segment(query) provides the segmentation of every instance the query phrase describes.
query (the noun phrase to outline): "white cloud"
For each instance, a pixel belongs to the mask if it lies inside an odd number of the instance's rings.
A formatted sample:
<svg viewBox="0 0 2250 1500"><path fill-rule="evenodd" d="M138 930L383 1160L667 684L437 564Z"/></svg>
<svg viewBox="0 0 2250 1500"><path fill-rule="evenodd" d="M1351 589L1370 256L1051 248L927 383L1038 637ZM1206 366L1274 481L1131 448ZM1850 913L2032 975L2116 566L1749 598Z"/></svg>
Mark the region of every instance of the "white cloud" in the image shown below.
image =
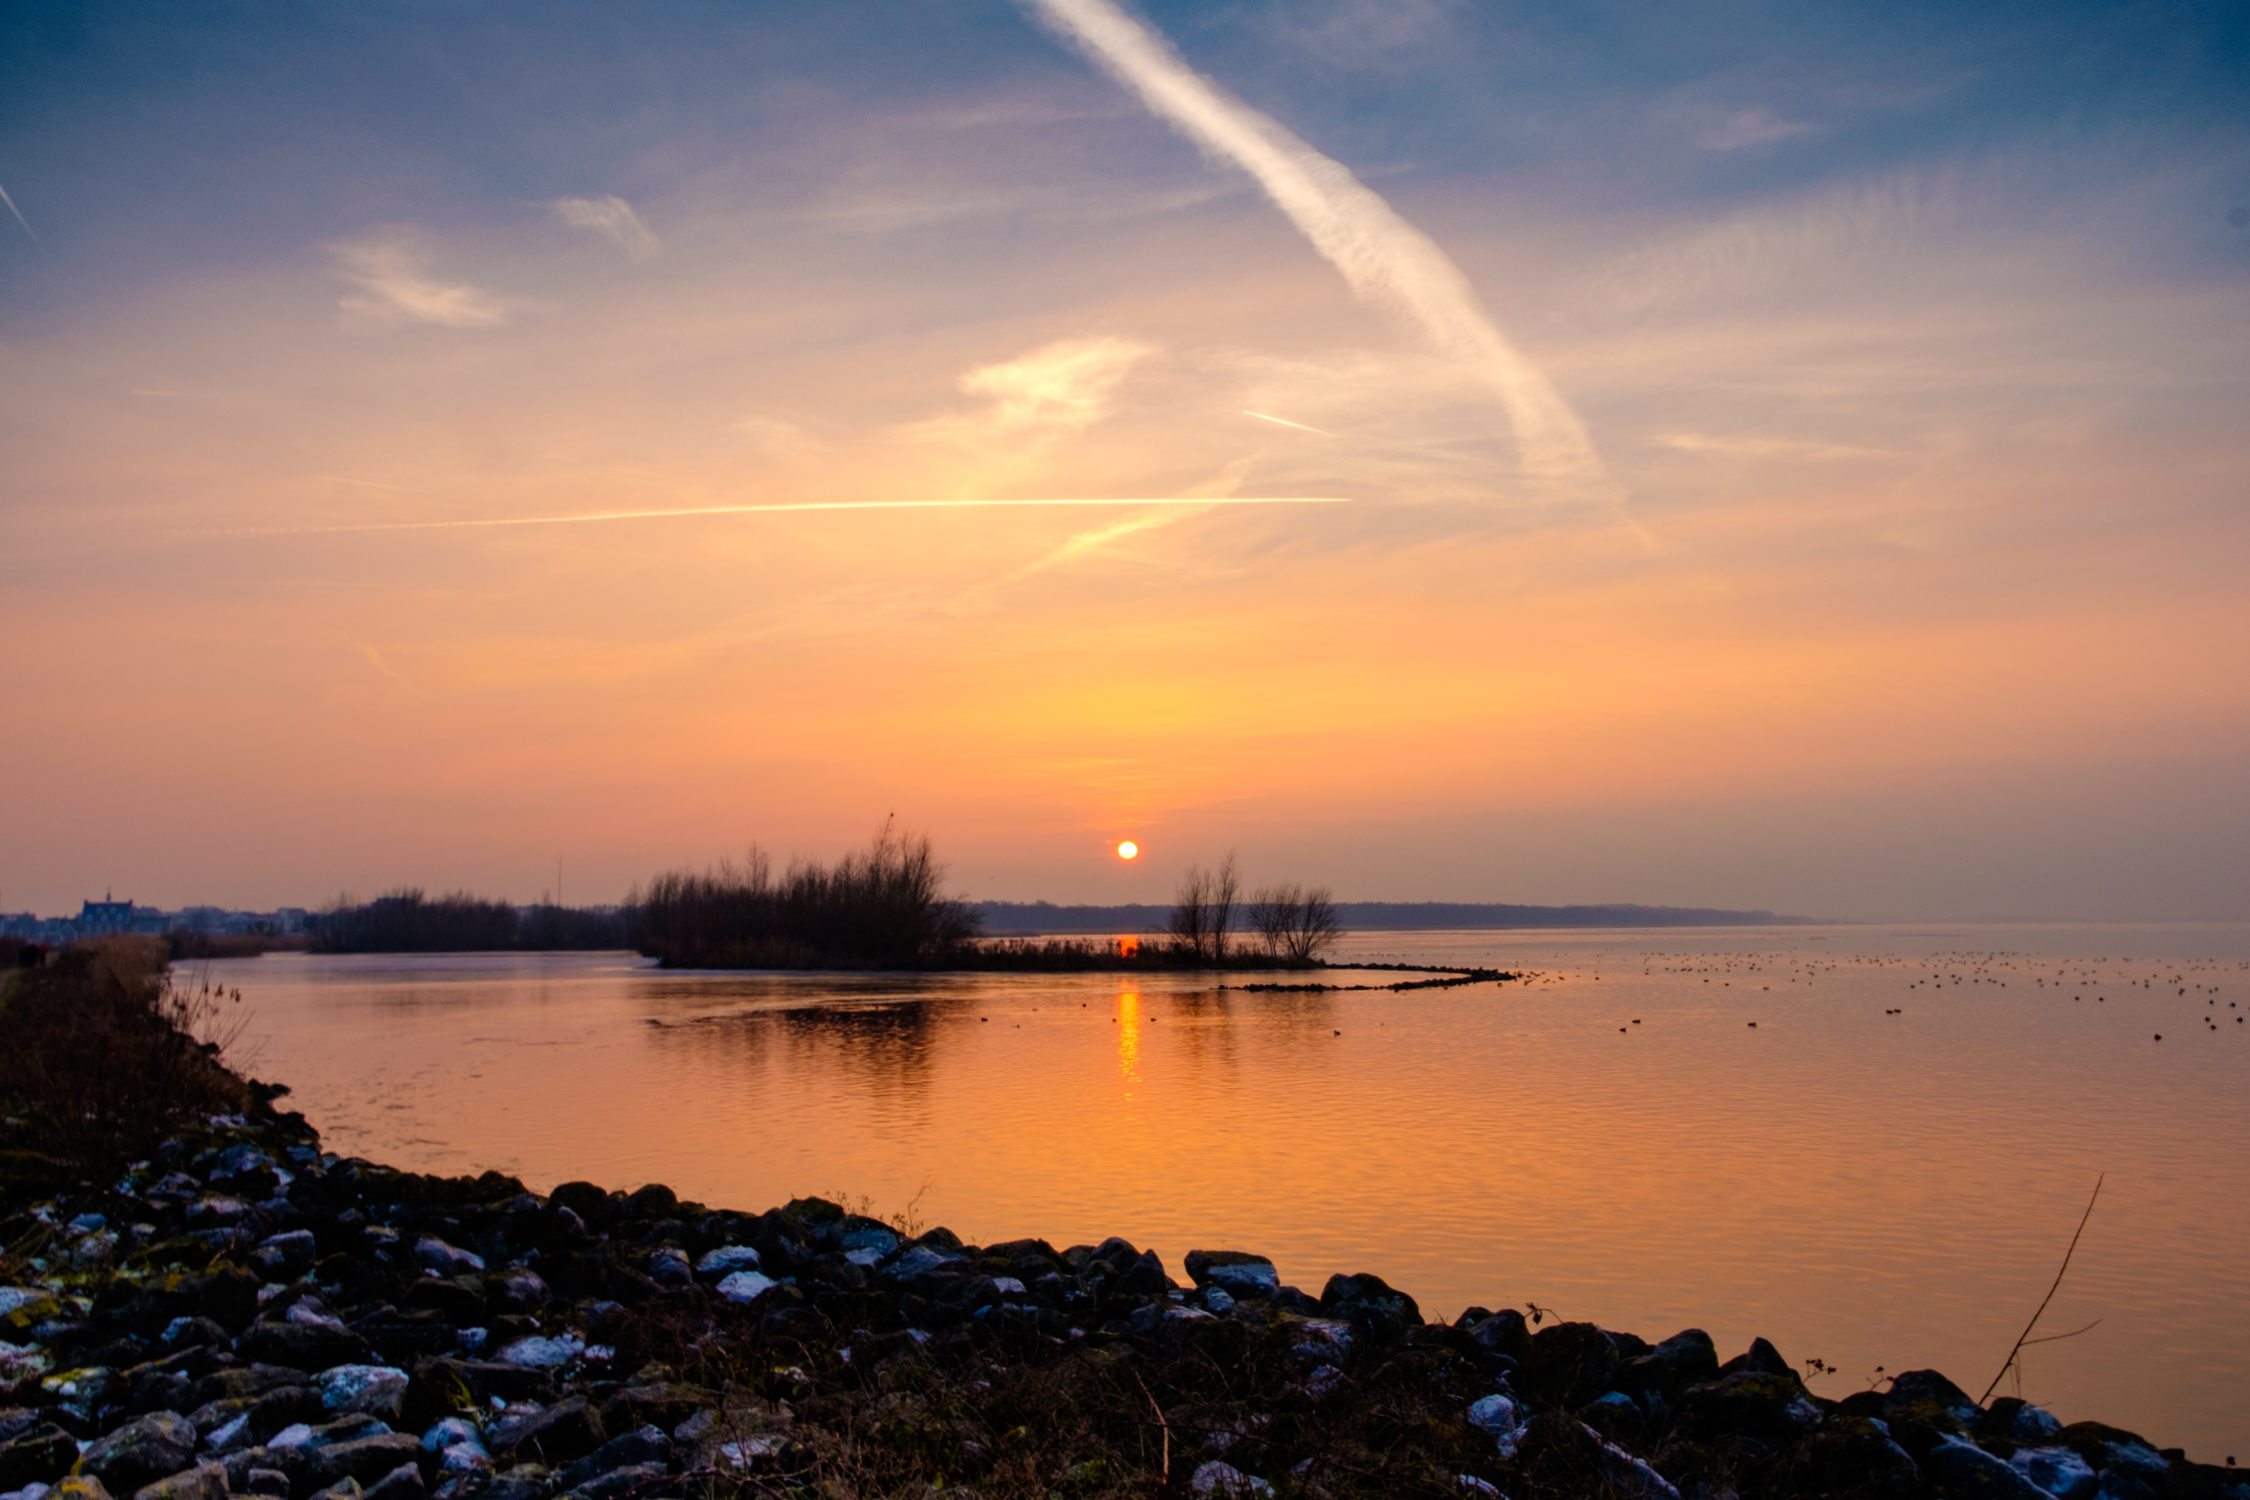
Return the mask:
<svg viewBox="0 0 2250 1500"><path fill-rule="evenodd" d="M950 414L910 425L905 435L918 438L973 439L999 435L1070 435L1087 429L1109 414L1117 390L1136 364L1158 351L1151 345L1127 338L1100 336L1055 341L1008 361L974 368L959 378L958 387L966 394L988 398L992 405L980 412Z"/></svg>
<svg viewBox="0 0 2250 1500"><path fill-rule="evenodd" d="M407 321L459 328L495 327L508 321L510 304L473 286L437 282L424 273L431 256L410 230L388 228L361 240L332 246L338 276L360 289L340 299L339 306L347 316L389 322Z"/></svg>
<svg viewBox="0 0 2250 1500"><path fill-rule="evenodd" d="M1343 167L1193 71L1161 36L1107 0L1023 0L1058 31L1139 96L1151 112L1170 123L1211 156L1248 172L1360 298L1391 309L1446 356L1478 372L1502 406L1515 432L1522 467L1535 478L1578 486L1603 480L1603 467L1579 419L1542 371L1492 325L1466 278L1437 245Z"/></svg>
<svg viewBox="0 0 2250 1500"><path fill-rule="evenodd" d="M566 197L554 201L551 206L557 217L570 226L598 233L618 246L635 262L645 261L661 251L661 242L627 201L614 194L596 198Z"/></svg>
<svg viewBox="0 0 2250 1500"><path fill-rule="evenodd" d="M972 369L959 381L962 392L991 398L995 404L991 420L1004 431L1046 427L1079 432L1107 415L1115 392L1134 365L1155 351L1150 345L1123 338L1099 337L1053 342L1008 362Z"/></svg>

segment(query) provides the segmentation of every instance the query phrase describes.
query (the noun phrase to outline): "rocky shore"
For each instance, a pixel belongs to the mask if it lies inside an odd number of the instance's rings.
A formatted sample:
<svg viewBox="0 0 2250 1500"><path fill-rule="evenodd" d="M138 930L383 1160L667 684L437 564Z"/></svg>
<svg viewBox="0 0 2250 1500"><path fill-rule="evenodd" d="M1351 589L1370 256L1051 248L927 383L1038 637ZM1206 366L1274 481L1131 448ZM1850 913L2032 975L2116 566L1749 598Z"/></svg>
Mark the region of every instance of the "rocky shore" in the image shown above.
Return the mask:
<svg viewBox="0 0 2250 1500"><path fill-rule="evenodd" d="M0 1157L0 1500L552 1500L653 1500L715 1495L1507 1495L1515 1497L2059 1497L2063 1500L2250 1500L2250 1472L2193 1464L2130 1433L2001 1398L1983 1408L1937 1372L1914 1372L1837 1402L1817 1396L1764 1340L1728 1359L1695 1329L1655 1342L1577 1322L1534 1328L1519 1312L1473 1309L1452 1325L1425 1323L1413 1300L1372 1275L1332 1276L1317 1296L1280 1284L1271 1262L1250 1253L1189 1251L1177 1267L1120 1239L1059 1250L1038 1239L971 1247L941 1228L914 1235L813 1198L756 1214L704 1208L654 1184L626 1194L575 1182L539 1196L507 1176L438 1179L326 1154L302 1117L273 1108L281 1089L252 1085L250 1109L177 1134L115 1182L87 1183L52 1158Z"/></svg>

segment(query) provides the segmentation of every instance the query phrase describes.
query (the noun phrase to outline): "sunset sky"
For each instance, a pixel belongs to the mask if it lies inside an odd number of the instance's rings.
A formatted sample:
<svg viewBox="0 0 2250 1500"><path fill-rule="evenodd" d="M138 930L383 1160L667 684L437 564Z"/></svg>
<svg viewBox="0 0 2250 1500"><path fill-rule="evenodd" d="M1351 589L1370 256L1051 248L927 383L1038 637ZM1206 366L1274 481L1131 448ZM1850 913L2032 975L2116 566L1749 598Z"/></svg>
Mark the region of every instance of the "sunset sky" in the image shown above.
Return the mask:
<svg viewBox="0 0 2250 1500"><path fill-rule="evenodd" d="M1157 901L1186 864L1239 849L1246 877L1322 880L1346 898L1735 904L1860 919L2250 919L2250 13L2238 4L1582 4L1460 0L940 0L633 4L10 5L0 37L0 662L10 687L0 768L0 910L67 911L106 888L149 904L312 905L407 883L528 899L615 900L651 872L743 851L834 855L895 812L978 897Z"/></svg>

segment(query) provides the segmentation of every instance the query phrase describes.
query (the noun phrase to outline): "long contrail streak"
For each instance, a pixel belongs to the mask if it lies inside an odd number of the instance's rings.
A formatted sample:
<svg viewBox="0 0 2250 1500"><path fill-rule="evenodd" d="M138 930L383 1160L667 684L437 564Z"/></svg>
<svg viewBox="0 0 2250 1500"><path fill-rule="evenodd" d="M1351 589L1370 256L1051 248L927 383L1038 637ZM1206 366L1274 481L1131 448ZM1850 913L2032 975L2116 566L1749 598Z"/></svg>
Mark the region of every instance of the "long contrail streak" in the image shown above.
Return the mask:
<svg viewBox="0 0 2250 1500"><path fill-rule="evenodd" d="M1327 437L1335 437L1334 433L1307 424L1249 409L1242 409L1243 415L1269 423Z"/></svg>
<svg viewBox="0 0 2250 1500"><path fill-rule="evenodd" d="M1131 498L1088 497L1000 499L829 501L751 504L731 506L610 511L538 516L354 523L301 527L256 527L220 529L196 533L203 535L254 536L298 536L568 525L679 518L851 511L946 510L997 508L1175 507L1266 505L1322 505L1350 503L1350 497L1176 497Z"/></svg>
<svg viewBox="0 0 2250 1500"><path fill-rule="evenodd" d="M1575 486L1601 482L1605 472L1581 422L1544 374L1491 323L1464 275L1432 240L1405 220L1340 163L1318 152L1271 118L1249 107L1191 69L1165 38L1109 0L1021 0L1210 156L1247 171L1361 298L1391 308L1446 355L1477 371L1495 393L1515 432L1523 468L1536 479Z"/></svg>
<svg viewBox="0 0 2250 1500"><path fill-rule="evenodd" d="M13 216L35 243L39 243L36 234L3 186L0 186L0 203L4 203Z"/></svg>

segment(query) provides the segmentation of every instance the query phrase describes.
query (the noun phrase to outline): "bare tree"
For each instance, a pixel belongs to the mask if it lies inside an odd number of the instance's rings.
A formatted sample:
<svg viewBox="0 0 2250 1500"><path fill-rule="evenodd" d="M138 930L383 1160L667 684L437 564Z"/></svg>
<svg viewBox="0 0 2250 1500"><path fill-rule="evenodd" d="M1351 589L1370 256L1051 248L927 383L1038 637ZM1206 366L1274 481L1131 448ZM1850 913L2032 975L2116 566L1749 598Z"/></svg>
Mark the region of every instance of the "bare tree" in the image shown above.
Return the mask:
<svg viewBox="0 0 2250 1500"><path fill-rule="evenodd" d="M1207 923L1211 877L1198 865L1189 869L1178 886L1168 925L1171 935L1194 957L1201 959L1205 954L1208 937Z"/></svg>
<svg viewBox="0 0 2250 1500"><path fill-rule="evenodd" d="M1308 962L1316 959L1322 950L1332 945L1343 934L1343 924L1330 891L1324 887L1316 887L1302 893L1295 902L1294 919L1287 941L1288 954L1294 960Z"/></svg>
<svg viewBox="0 0 2250 1500"><path fill-rule="evenodd" d="M1303 896L1301 888L1293 883L1260 888L1253 896L1248 911L1249 926L1258 936L1267 955L1278 960L1290 952Z"/></svg>
<svg viewBox="0 0 2250 1500"><path fill-rule="evenodd" d="M1231 850L1210 881L1206 925L1210 935L1211 957L1216 964L1226 960L1229 936L1236 919L1240 896L1235 854Z"/></svg>
<svg viewBox="0 0 2250 1500"><path fill-rule="evenodd" d="M1198 866L1189 868L1177 888L1169 922L1169 932L1192 956L1215 963L1223 962L1242 904L1234 853L1230 853L1214 872Z"/></svg>

